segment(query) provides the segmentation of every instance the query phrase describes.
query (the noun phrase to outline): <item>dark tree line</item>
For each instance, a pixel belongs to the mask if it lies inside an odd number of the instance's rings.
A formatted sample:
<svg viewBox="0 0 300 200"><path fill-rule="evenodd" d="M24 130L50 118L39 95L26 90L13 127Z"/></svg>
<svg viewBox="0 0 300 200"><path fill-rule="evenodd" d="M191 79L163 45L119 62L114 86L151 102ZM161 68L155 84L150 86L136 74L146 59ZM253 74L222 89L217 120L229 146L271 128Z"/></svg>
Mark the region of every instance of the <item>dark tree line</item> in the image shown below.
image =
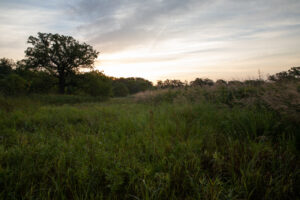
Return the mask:
<svg viewBox="0 0 300 200"><path fill-rule="evenodd" d="M300 79L300 67L293 67L287 71L280 72L273 75L268 76L268 80L264 80L260 78L252 80L248 80L240 81L236 80L226 81L222 79L218 79L218 80L214 82L213 80L206 78L197 78L189 83L174 79L175 80L170 80L168 79L164 81L159 80L157 83L156 88L158 89L171 88L192 87L208 87L216 85L223 85L223 86L227 85L231 86L236 85L251 85L256 86L262 84L267 81L268 82L272 82L293 81L299 81Z"/></svg>
<svg viewBox="0 0 300 200"><path fill-rule="evenodd" d="M21 95L34 93L43 94L53 93L68 94L81 94L95 96L124 96L142 91L152 88L152 82L141 78L119 78L109 77L101 72L93 70L95 60L99 53L91 46L85 43L81 43L70 36L66 36L57 34L45 33L38 33L37 37L30 36L27 42L30 46L25 51L25 59L15 62L13 60L5 58L0 59L0 93L7 95ZM79 69L90 69L89 72L82 73Z"/></svg>
<svg viewBox="0 0 300 200"><path fill-rule="evenodd" d="M283 81L296 80L300 80L300 67L293 67L287 71L282 71L284 72L277 73L274 75L269 76L269 80L272 81Z"/></svg>
<svg viewBox="0 0 300 200"><path fill-rule="evenodd" d="M107 97L112 96L121 97L140 92L154 88L160 89L169 88L192 87L209 87L215 85L238 85L242 84L257 85L264 82L262 79L241 81L226 81L221 79L216 81L206 78L197 78L189 83L178 80L172 80L158 81L155 88L151 82L142 78L120 78L108 77L102 72L93 70L95 60L99 53L91 46L85 43L81 43L70 36L65 36L57 34L45 33L38 33L37 37L30 36L27 42L30 46L25 51L25 59L17 62L7 58L0 59L0 94L9 95L22 95L34 93L43 94L55 93L66 94L75 94ZM268 77L268 81L276 82L296 80L300 80L300 67L294 67L289 70L272 75ZM91 71L83 73L79 71L84 68L89 69Z"/></svg>
<svg viewBox="0 0 300 200"><path fill-rule="evenodd" d="M151 89L153 86L151 82L142 78L116 78L107 76L102 72L93 70L85 73L78 72L67 76L65 79L64 93L68 94L113 97L120 97ZM61 90L58 78L45 70L39 70L28 68L23 61L15 63L12 59L2 58L0 61L0 94L9 95L15 95L40 94L53 94L60 93Z"/></svg>
<svg viewBox="0 0 300 200"><path fill-rule="evenodd" d="M149 81L142 78L136 78L130 77L132 78L124 78L114 79L113 84L113 92L115 95L116 96L126 96L129 94L133 94L150 89L153 87L152 82Z"/></svg>

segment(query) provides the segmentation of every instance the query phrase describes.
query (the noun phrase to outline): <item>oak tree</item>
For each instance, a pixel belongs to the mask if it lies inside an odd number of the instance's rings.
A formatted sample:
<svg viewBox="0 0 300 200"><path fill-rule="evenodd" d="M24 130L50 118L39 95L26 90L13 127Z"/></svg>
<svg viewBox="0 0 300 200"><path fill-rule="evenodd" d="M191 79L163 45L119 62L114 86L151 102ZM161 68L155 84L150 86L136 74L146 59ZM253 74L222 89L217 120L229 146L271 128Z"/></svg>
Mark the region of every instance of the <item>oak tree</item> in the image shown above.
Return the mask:
<svg viewBox="0 0 300 200"><path fill-rule="evenodd" d="M38 33L38 37L29 36L28 43L32 45L32 47L28 47L25 52L26 56L25 62L28 67L36 69L46 71L58 78L59 92L63 94L65 91L66 83L66 79L70 76L77 73L80 68L93 68L93 64L99 53L91 46L85 43L80 43L71 36L66 36L57 34L45 33Z"/></svg>

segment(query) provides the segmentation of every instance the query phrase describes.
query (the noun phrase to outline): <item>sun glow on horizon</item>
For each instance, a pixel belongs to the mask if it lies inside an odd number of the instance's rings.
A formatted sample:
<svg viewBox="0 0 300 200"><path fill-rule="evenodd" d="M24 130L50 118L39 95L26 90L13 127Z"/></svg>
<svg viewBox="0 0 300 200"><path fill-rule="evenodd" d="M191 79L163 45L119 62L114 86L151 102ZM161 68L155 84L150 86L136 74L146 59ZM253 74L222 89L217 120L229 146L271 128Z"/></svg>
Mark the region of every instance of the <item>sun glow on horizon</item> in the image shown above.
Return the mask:
<svg viewBox="0 0 300 200"><path fill-rule="evenodd" d="M0 16L1 26L0 51L1 57L6 57L18 60L23 58L24 52L28 45L26 41L29 36L41 32L48 32L71 36L81 42L85 42L101 53L94 67L109 76L124 77L141 77L153 81L169 79L177 79L190 81L196 78L225 79L245 79L257 76L259 69L264 75L273 74L300 65L300 0L254 1L219 0L205 1L194 0L188 1L170 1L166 0L148 1L133 0L127 1L88 0L82 1L30 1L2 0L0 4Z"/></svg>
<svg viewBox="0 0 300 200"><path fill-rule="evenodd" d="M271 45L268 42L262 43L258 46L250 43L241 43L217 42L195 43L190 46L185 46L181 45L177 42L173 43L168 42L168 46L162 45L158 45L150 50L147 48L133 48L119 52L107 53L100 54L95 68L102 71L109 76L122 77L140 77L145 78L155 83L157 80L172 79L177 79L191 81L198 77L203 78L209 78L214 80L221 79L229 80L234 79L238 79L257 78L259 69L264 75L276 73L294 66L300 62L300 53L287 55L283 53L278 53L275 49L271 51L257 51L265 45Z"/></svg>

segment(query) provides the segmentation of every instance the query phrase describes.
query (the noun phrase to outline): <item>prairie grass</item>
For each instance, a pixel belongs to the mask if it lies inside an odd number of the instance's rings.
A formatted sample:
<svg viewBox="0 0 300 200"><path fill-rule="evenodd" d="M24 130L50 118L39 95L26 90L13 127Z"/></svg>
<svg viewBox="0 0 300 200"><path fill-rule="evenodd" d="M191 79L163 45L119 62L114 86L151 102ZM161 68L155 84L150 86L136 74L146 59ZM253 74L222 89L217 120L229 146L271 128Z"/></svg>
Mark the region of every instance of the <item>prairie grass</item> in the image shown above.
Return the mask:
<svg viewBox="0 0 300 200"><path fill-rule="evenodd" d="M300 126L296 121L297 111L292 121L281 109L274 108L271 103L284 104L285 100L280 100L270 97L278 93L270 91L271 85L262 86L228 86L204 88L188 88L148 92L127 98L114 99L104 102L76 97L0 98L0 199L170 199L297 199L299 194L299 150L298 146ZM292 106L297 106L297 100L293 99L294 104L288 105L290 110L294 110ZM294 98L300 95L291 89ZM280 90L283 96L289 90Z"/></svg>

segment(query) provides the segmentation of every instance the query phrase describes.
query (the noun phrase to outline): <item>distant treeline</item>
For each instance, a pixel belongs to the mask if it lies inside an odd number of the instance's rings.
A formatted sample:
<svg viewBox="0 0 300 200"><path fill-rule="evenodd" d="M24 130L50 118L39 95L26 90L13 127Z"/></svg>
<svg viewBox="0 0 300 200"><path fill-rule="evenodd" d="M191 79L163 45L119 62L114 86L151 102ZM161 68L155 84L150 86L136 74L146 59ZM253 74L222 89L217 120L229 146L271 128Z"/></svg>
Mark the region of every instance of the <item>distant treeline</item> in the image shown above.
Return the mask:
<svg viewBox="0 0 300 200"><path fill-rule="evenodd" d="M110 77L99 71L89 71L91 72L79 73L75 73L68 77L66 81L66 89L65 87L66 94L84 95L110 97L121 97L147 90L153 88L152 82L149 81L142 78L120 78ZM41 70L35 70L27 68L22 62L15 62L11 59L3 58L0 61L0 93L11 96L17 95L38 94L52 94L59 93L58 83L58 79L50 74L49 72Z"/></svg>
<svg viewBox="0 0 300 200"><path fill-rule="evenodd" d="M48 33L39 33L37 37L30 36L27 42L30 46L25 51L25 59L16 62L11 59L5 58L0 58L0 94L9 96L33 94L53 94L57 93L64 94L85 95L105 97L121 97L151 89L172 88L201 86L202 87L206 86L234 84L260 84L265 81L260 78L253 80L248 80L243 82L237 81L231 81L227 82L223 80L214 81L209 79L197 78L189 83L187 81L183 82L179 80L172 80L158 81L155 88L151 82L142 78L118 78L106 76L103 72L93 70L95 60L98 56L99 52L93 49L93 47L85 43L81 43L70 36ZM286 72L281 72L268 77L269 81L299 80L300 76L300 67L294 67ZM80 72L80 69L89 69L92 71L84 72Z"/></svg>
<svg viewBox="0 0 300 200"><path fill-rule="evenodd" d="M179 80L173 79L175 80L170 80L168 79L164 81L161 81L161 80L157 82L156 88L172 88L189 87L193 87L197 86L204 87L216 85L240 85L244 84L251 85L259 85L265 82L267 80L263 80L260 76L258 79L247 80L241 81L236 80L226 81L222 79L218 79L218 80L214 82L213 80L206 78L197 78L189 83L187 81L183 82ZM300 80L300 67L292 67L290 70L281 72L274 75L269 75L267 81L276 82L287 81Z"/></svg>
<svg viewBox="0 0 300 200"><path fill-rule="evenodd" d="M179 80L172 80L158 81L155 86L148 80L141 78L118 78L106 76L103 72L97 71L96 70L83 73L74 73L66 79L65 94L99 96L106 97L121 97L152 89L176 88L185 87L193 87L197 86L204 87L216 85L232 85L245 84L258 85L266 82L260 78L254 80L236 81L238 80L227 81L220 79L214 82L213 80L206 78L196 78L195 80L188 83L187 81L183 82ZM4 95L14 96L16 95L39 94L52 94L59 93L58 83L58 79L45 70L35 70L31 68L27 68L22 61L15 62L11 59L5 58L0 58L0 93ZM300 80L300 67L294 67L289 70L272 75L268 77L268 81L277 82L279 81Z"/></svg>

